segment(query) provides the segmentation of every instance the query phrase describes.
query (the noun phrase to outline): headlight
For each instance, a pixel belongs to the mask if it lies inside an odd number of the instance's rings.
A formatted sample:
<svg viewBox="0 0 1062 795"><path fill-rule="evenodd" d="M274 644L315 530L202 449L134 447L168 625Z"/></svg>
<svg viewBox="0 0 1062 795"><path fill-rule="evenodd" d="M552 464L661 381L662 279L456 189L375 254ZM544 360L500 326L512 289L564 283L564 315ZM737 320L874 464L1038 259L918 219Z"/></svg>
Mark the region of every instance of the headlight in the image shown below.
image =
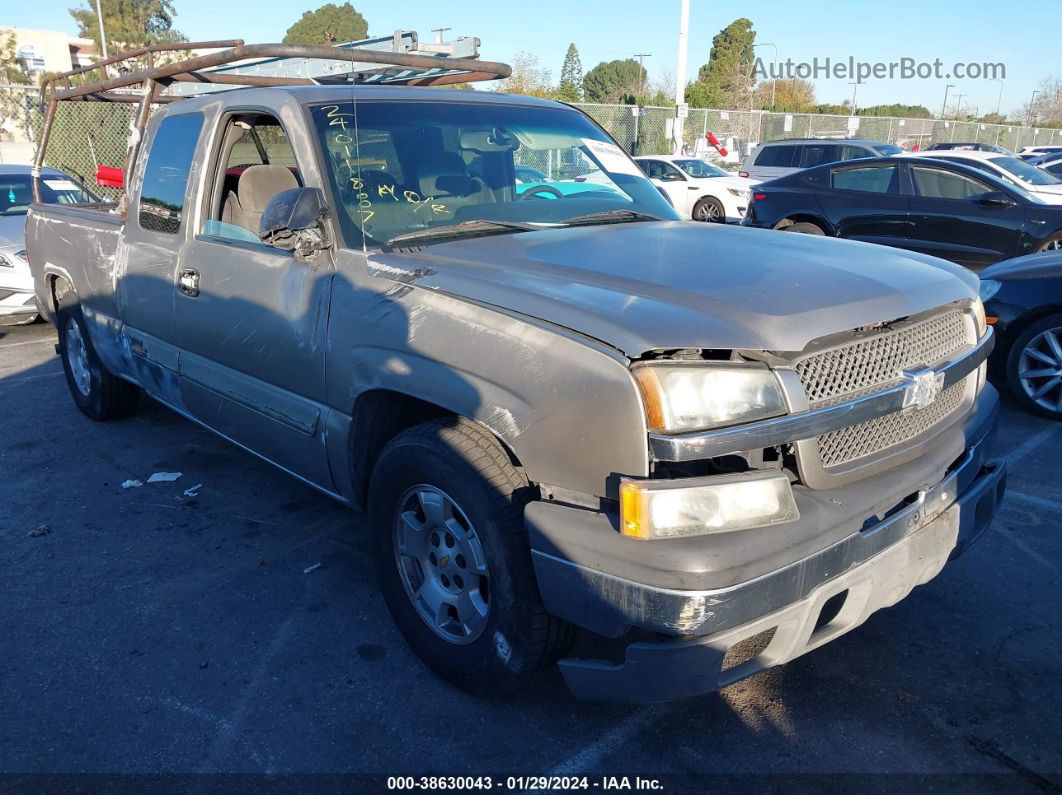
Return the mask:
<svg viewBox="0 0 1062 795"><path fill-rule="evenodd" d="M760 473L714 476L704 478L651 481L623 480L620 487L621 530L624 535L644 540L681 537L733 531L776 524L799 519L799 514L788 479L780 473Z"/></svg>
<svg viewBox="0 0 1062 795"><path fill-rule="evenodd" d="M732 195L736 197L743 198L747 198L749 195L749 191L732 188L727 188L728 192Z"/></svg>
<svg viewBox="0 0 1062 795"><path fill-rule="evenodd" d="M987 320L983 302L981 298L977 298L973 303L972 307L977 327L978 339L985 334L987 329Z"/></svg>
<svg viewBox="0 0 1062 795"><path fill-rule="evenodd" d="M655 364L637 365L632 371L644 398L649 428L654 431L681 432L724 426L782 415L788 411L779 382L773 372L763 366L738 364L669 363Z"/></svg>
<svg viewBox="0 0 1062 795"><path fill-rule="evenodd" d="M998 292L1001 287L1001 283L997 281L989 279L980 279L979 296L981 302L985 302L989 300Z"/></svg>
<svg viewBox="0 0 1062 795"><path fill-rule="evenodd" d="M13 263L8 260L4 255L0 255L0 267L14 268Z"/></svg>

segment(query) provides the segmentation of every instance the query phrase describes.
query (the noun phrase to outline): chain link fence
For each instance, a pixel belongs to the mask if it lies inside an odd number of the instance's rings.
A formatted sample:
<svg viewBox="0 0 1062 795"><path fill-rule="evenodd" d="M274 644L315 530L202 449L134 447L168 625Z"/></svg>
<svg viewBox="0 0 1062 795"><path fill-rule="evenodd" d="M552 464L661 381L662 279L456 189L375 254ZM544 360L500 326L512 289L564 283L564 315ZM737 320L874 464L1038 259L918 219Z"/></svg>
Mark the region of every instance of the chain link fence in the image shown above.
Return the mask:
<svg viewBox="0 0 1062 795"><path fill-rule="evenodd" d="M690 109L683 126L684 149L687 154L706 154L719 160L714 148L704 138L711 132L729 152L726 163L739 164L757 144L769 141L794 138L863 138L897 144L906 150L923 149L934 143L948 142L981 143L996 145L1016 151L1025 146L1038 145L1062 145L1062 129L1036 128L1017 125L1003 125L958 121L795 113L791 114L765 111L735 111ZM662 154L670 152L675 108L583 104L578 106L596 120L631 154Z"/></svg>
<svg viewBox="0 0 1062 795"><path fill-rule="evenodd" d="M1029 145L1062 145L1062 129L937 120L752 111L690 109L683 126L684 152L721 160L704 137L711 132L729 152L723 163L735 168L758 143L787 138L864 138L897 144L907 150L940 142L976 142L1002 146L1015 151ZM125 168L128 133L137 105L105 102L68 102L59 104L45 163L68 173L92 187L98 164ZM675 109L667 107L636 107L627 105L580 104L581 108L603 126L627 151L637 155L670 153ZM44 117L36 87L0 85L0 163L31 163ZM527 163L552 174L557 166L563 171L568 164ZM96 191L109 198L118 199L120 190L102 187Z"/></svg>

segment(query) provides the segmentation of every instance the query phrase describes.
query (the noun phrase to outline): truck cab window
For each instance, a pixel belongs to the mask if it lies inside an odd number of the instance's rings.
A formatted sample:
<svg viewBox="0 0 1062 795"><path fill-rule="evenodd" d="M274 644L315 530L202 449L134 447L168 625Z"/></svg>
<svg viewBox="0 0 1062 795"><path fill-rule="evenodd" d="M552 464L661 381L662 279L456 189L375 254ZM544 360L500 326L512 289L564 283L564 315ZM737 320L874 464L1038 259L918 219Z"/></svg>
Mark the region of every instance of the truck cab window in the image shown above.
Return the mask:
<svg viewBox="0 0 1062 795"><path fill-rule="evenodd" d="M140 226L145 230L175 235L180 229L189 175L203 121L202 114L194 113L166 117L161 123L152 142L141 188L138 215Z"/></svg>
<svg viewBox="0 0 1062 795"><path fill-rule="evenodd" d="M294 153L286 132L277 119L267 114L248 114L230 118L226 123L219 160L220 167L216 176L214 190L202 231L205 235L252 243L260 243L258 233L262 214L271 199L283 190L298 187L302 184Z"/></svg>

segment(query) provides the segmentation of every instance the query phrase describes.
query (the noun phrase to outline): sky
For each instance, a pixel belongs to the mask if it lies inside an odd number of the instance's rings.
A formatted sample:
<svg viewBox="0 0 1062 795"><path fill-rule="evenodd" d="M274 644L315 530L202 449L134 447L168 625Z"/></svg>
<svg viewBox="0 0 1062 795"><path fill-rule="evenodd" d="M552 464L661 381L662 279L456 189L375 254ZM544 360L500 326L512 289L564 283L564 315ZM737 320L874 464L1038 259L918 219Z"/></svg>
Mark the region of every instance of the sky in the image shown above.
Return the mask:
<svg viewBox="0 0 1062 795"><path fill-rule="evenodd" d="M1004 63L1007 76L1002 84L982 79L868 79L856 89L858 106L890 103L921 104L938 114L949 82L949 112L961 101L964 111L994 112L1002 90L1003 112L1019 110L1044 78L1062 76L1054 38L1037 33L1034 19L1055 17L1058 0L1043 0L1004 8L988 0L954 2L897 0L869 3L859 0L758 0L742 9L757 30L757 42L776 44L779 61L811 62L813 58L888 63L908 57L919 63L940 59L947 74L955 63ZM432 40L431 28L450 27L447 37L467 35L481 38L481 58L508 61L518 50L534 53L557 81L568 43L578 45L584 71L601 62L649 52L645 65L652 78L675 71L680 0L536 0L520 3L474 0L431 2L424 0L350 0L368 21L370 35L387 34L398 28L417 30L424 40ZM301 13L321 3L294 4L287 0L175 0L176 26L192 40L241 38L250 43L277 42ZM691 0L688 79L707 59L713 35L741 14L740 5L707 0ZM0 25L77 31L67 9L80 0L35 0L31 4L5 0L0 6ZM853 96L852 77L814 80L817 101L838 103ZM767 62L774 59L774 47L760 47L755 52Z"/></svg>

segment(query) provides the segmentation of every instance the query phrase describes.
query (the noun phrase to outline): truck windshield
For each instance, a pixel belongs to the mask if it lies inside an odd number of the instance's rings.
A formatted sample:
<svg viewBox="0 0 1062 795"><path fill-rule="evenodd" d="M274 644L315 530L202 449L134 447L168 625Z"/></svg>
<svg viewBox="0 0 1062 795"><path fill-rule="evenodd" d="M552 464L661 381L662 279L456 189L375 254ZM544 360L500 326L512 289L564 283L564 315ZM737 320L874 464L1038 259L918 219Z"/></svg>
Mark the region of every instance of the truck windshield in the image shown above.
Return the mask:
<svg viewBox="0 0 1062 795"><path fill-rule="evenodd" d="M395 238L443 226L474 233L484 226L464 222L486 220L511 231L585 221L586 217L602 217L602 223L642 220L646 217L673 220L678 216L635 163L588 118L572 109L475 102L417 102L358 101L356 122L351 102L309 107L334 193L340 206L336 212L348 245L382 245Z"/></svg>

